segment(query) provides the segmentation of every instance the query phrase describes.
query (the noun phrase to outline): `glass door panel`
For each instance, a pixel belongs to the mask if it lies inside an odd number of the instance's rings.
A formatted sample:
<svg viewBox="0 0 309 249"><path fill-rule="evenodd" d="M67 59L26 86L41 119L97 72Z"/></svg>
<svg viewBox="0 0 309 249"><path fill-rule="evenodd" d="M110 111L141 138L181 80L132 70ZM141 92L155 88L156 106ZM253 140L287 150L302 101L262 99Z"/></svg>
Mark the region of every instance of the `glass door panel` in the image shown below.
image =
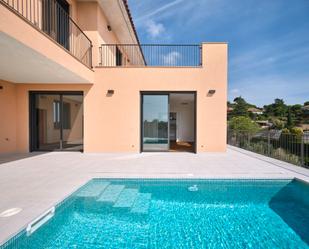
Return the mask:
<svg viewBox="0 0 309 249"><path fill-rule="evenodd" d="M31 150L47 151L64 150L83 151L83 94L78 92L74 93L57 92L47 93L37 93L33 92L30 96L30 102L31 110L30 108L31 120L31 135L30 139L31 143Z"/></svg>
<svg viewBox="0 0 309 249"><path fill-rule="evenodd" d="M142 131L143 136L142 140L143 146L143 151L166 151L169 149L168 128L169 119L168 115L169 111L169 98L167 94L165 95L142 95L142 106L143 114L142 127L143 133Z"/></svg>
<svg viewBox="0 0 309 249"><path fill-rule="evenodd" d="M36 148L39 150L56 150L60 149L60 143L61 137L60 130L61 132L60 117L61 107L60 95L38 94L35 97L35 113L36 117L35 119L36 135Z"/></svg>
<svg viewBox="0 0 309 249"><path fill-rule="evenodd" d="M62 95L62 128L63 128L62 132L63 140L62 145L63 149L76 150L83 150L83 95Z"/></svg>

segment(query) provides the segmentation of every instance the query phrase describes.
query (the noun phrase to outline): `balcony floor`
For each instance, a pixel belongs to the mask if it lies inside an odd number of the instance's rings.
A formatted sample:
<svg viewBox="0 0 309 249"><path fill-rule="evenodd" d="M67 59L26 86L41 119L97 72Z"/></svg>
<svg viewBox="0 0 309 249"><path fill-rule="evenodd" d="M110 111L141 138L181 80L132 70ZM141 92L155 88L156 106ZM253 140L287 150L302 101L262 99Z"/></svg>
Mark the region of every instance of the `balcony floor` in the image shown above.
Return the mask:
<svg viewBox="0 0 309 249"><path fill-rule="evenodd" d="M8 238L19 231L48 208L56 204L93 177L120 177L167 178L250 178L277 179L298 178L309 182L309 170L239 149L230 146L226 153L202 153L198 154L186 153L148 153L136 154L120 153L84 154L77 152L59 152L32 154L9 154L0 156L0 192L0 213L11 208L22 208L21 212L13 216L5 218L0 218L0 245Z"/></svg>

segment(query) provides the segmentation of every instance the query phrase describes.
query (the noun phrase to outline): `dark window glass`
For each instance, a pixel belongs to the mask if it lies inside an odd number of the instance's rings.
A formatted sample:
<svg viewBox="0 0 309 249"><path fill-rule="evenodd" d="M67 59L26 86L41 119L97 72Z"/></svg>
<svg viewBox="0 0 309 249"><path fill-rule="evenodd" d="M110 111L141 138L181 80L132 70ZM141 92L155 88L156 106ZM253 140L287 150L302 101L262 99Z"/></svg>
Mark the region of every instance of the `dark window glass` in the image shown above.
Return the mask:
<svg viewBox="0 0 309 249"><path fill-rule="evenodd" d="M122 54L119 48L117 46L116 49L116 66L121 66L122 64Z"/></svg>
<svg viewBox="0 0 309 249"><path fill-rule="evenodd" d="M65 103L64 101L63 106L63 129L71 129L71 114L70 114L71 112L70 103Z"/></svg>
<svg viewBox="0 0 309 249"><path fill-rule="evenodd" d="M43 31L55 40L65 48L69 50L69 21L69 4L64 0L42 0L42 21Z"/></svg>

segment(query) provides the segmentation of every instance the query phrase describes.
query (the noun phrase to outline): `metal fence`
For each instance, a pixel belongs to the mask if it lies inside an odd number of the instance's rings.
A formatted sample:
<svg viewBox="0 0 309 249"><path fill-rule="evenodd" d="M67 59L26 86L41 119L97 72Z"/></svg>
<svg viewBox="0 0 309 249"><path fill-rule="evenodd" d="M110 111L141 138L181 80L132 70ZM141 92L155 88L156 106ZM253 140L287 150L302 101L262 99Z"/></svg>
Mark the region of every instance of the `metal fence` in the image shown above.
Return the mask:
<svg viewBox="0 0 309 249"><path fill-rule="evenodd" d="M70 17L68 13L69 6L67 5L62 6L54 0L0 0L0 3L32 25L33 27L46 34L65 49L76 58L85 65L90 68L92 67L92 44L90 40Z"/></svg>
<svg viewBox="0 0 309 249"><path fill-rule="evenodd" d="M197 67L202 65L202 54L201 56L202 49L201 45L191 44L184 45L150 44L102 44L99 49L100 57L100 66L108 67L123 66L121 67L138 66L151 66L174 67Z"/></svg>
<svg viewBox="0 0 309 249"><path fill-rule="evenodd" d="M228 144L234 146L257 153L270 157L291 163L297 165L309 168L309 135L303 134L304 135L285 134L280 131L272 130L266 130L253 133L246 131L240 131L228 130Z"/></svg>

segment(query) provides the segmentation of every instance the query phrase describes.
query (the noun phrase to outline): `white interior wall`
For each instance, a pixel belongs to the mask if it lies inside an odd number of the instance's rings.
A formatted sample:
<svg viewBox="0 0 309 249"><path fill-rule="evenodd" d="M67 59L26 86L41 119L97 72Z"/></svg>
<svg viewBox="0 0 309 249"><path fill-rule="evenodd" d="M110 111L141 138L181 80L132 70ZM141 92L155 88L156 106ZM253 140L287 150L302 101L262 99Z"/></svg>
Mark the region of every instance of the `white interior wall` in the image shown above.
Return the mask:
<svg viewBox="0 0 309 249"><path fill-rule="evenodd" d="M176 122L176 134L177 142L181 142L183 141L190 142L194 142L194 95L192 94L170 94L170 112L177 112L176 117L177 115ZM183 103L187 103L188 104L183 104Z"/></svg>

